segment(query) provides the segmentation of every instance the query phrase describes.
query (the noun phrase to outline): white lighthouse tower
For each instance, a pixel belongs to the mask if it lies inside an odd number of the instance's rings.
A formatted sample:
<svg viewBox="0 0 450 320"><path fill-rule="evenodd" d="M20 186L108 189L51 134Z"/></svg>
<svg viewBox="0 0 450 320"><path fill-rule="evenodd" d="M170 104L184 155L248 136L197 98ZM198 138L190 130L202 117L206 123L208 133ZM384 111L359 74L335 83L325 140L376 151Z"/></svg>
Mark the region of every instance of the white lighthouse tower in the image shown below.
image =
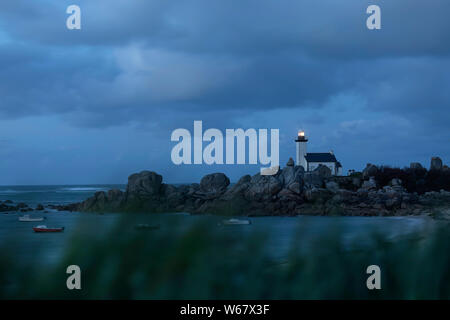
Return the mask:
<svg viewBox="0 0 450 320"><path fill-rule="evenodd" d="M305 158L305 157L307 153L307 139L304 131L300 131L299 130L297 139L295 140L296 144L296 165L300 166L304 166L303 167L306 172L308 170L307 166L307 162Z"/></svg>

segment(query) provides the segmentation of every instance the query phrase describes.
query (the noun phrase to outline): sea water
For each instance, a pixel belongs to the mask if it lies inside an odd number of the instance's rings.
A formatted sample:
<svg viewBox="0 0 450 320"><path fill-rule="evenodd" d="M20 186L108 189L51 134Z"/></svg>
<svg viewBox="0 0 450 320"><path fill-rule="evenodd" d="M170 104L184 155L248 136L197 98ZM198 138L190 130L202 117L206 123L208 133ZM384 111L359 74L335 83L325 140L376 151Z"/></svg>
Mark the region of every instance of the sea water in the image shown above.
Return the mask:
<svg viewBox="0 0 450 320"><path fill-rule="evenodd" d="M46 261L50 263L58 261L68 247L75 232L99 236L107 233L114 224L122 218L131 219L136 223L142 223L161 226L162 230L178 233L183 232L197 223L205 223L213 232L224 232L237 237L254 233L265 233L266 249L277 259L281 260L285 259L291 246L296 240L296 235L301 234L302 238L300 245L306 248L310 241L331 234L338 229L342 240L349 243L357 238L359 242L370 241L373 232L381 233L386 240L395 241L396 238L426 232L438 223L433 220L422 217L332 217L310 216L286 217L255 217L249 218L253 224L238 226L220 226L220 222L226 218L212 215L166 214L93 214L74 212L61 212L46 208L45 211L36 211L29 213L33 217L46 217L45 222L19 222L18 217L22 214L17 212L0 213L0 248L14 252L18 259L22 259L26 262L38 253ZM124 185L75 185L71 186L0 186L0 201L11 200L15 203L24 202L34 208L37 204L47 205L52 204L66 204L82 201L91 196L98 191L106 191L112 188L125 189ZM34 233L32 227L39 224L45 224L50 227L66 227L63 233ZM126 230L123 232L137 232L134 230Z"/></svg>

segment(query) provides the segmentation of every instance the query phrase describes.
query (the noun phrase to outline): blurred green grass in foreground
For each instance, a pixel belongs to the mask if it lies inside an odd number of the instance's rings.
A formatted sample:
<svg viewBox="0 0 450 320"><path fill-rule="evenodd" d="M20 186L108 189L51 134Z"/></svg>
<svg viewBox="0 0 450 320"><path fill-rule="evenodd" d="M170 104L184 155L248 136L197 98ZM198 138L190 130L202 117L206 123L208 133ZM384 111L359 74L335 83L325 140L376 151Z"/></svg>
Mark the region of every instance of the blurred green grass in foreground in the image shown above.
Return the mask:
<svg viewBox="0 0 450 320"><path fill-rule="evenodd" d="M133 230L133 220L123 220L112 228L106 236L75 235L61 260L55 265L47 266L39 263L38 252L33 264L20 265L15 262L14 254L4 249L0 258L0 299L267 299L450 299L450 234L448 225L429 233L413 235L389 241L376 234L372 235L370 245L357 240L344 245L338 228L318 238L306 248L302 245L302 229L298 230L288 254L282 261L273 258L267 246L267 234L252 232L220 232L220 228L212 228L203 222L177 233L164 230L142 231ZM66 285L66 267L73 264L80 265L82 272L82 290L67 290ZM366 286L366 267L372 264L381 266L381 290L368 290Z"/></svg>

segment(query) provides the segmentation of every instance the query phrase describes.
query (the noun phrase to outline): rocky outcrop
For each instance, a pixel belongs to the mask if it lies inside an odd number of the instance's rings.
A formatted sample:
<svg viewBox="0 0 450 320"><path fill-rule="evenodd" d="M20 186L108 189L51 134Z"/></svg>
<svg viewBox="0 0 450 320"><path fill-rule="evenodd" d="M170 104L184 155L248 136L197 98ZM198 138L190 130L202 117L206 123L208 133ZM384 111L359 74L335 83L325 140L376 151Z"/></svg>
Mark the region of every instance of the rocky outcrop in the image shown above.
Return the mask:
<svg viewBox="0 0 450 320"><path fill-rule="evenodd" d="M328 167L323 165L319 165L315 170L308 172L307 171L304 175L304 182L306 186L308 189L315 188L322 188L324 187L325 179L330 178L332 177L331 171Z"/></svg>
<svg viewBox="0 0 450 320"><path fill-rule="evenodd" d="M372 164L368 163L366 166L366 168L362 171L362 175L363 179L367 179L371 177L373 177L379 172L378 167Z"/></svg>
<svg viewBox="0 0 450 320"><path fill-rule="evenodd" d="M195 213L218 213L243 214L247 212L262 213L272 210L277 211L286 206L281 201L293 201L297 203L303 202L302 196L304 184L304 169L300 166L289 166L272 176L257 174L253 176L245 175L234 185L230 187L230 179L222 173L213 173L202 178L199 184L176 186L162 183L162 177L154 172L144 171L129 177L126 191L112 190L106 192L98 192L92 197L70 208L84 212L161 212L184 211Z"/></svg>
<svg viewBox="0 0 450 320"><path fill-rule="evenodd" d="M410 168L413 169L423 169L423 167L420 163L416 162L412 162L410 165Z"/></svg>
<svg viewBox="0 0 450 320"><path fill-rule="evenodd" d="M4 212L17 211L20 209L15 206L11 205L12 203L13 202L8 202L4 201L6 202L0 203L0 212Z"/></svg>
<svg viewBox="0 0 450 320"><path fill-rule="evenodd" d="M288 167L293 167L295 165L294 162L293 158L292 157L290 158L289 159L286 165Z"/></svg>
<svg viewBox="0 0 450 320"><path fill-rule="evenodd" d="M154 172L146 171L142 171L141 173L132 175L128 178L127 193L130 198L142 199L146 199L154 197L158 197L160 194L162 183L162 176Z"/></svg>
<svg viewBox="0 0 450 320"><path fill-rule="evenodd" d="M222 195L226 190L230 183L229 178L225 174L221 173L215 173L204 176L201 180L199 189L196 193L197 196L206 199L211 199L216 198Z"/></svg>
<svg viewBox="0 0 450 320"><path fill-rule="evenodd" d="M369 191L370 190L376 190L377 188L377 184L374 178L375 177L370 177L369 180L364 181L361 188L363 190Z"/></svg>
<svg viewBox="0 0 450 320"><path fill-rule="evenodd" d="M14 205L13 201L9 200L7 200L3 202L0 201L0 212L6 213L9 212L15 212L19 211L22 212L26 212L33 211L33 209L29 207L26 203L21 202L16 205Z"/></svg>
<svg viewBox="0 0 450 320"><path fill-rule="evenodd" d="M126 191L112 190L105 192L98 192L92 197L81 203L65 206L65 210L76 210L86 212L187 212L199 214L205 213L231 215L294 215L303 214L336 215L393 215L420 214L424 212L431 212L431 208L450 208L450 191L428 192L420 196L415 192L408 192L406 188L407 183L398 177L391 178L385 183L378 183L376 177L385 174L382 168L369 164L359 176L340 177L332 176L329 167L320 166L311 172L305 172L303 167L295 165L291 158L285 167L272 176L258 174L251 176L247 174L232 186L228 177L222 173L209 174L202 178L199 184L195 184L177 186L163 183L162 176L154 172L146 171L129 176ZM432 177L443 178L434 171Z"/></svg>
<svg viewBox="0 0 450 320"><path fill-rule="evenodd" d="M441 159L442 158L437 157L433 157L431 160L430 166L430 170L441 170L443 167L443 163Z"/></svg>
<svg viewBox="0 0 450 320"><path fill-rule="evenodd" d="M44 211L45 209L44 205L38 203L34 209L27 204L23 202L18 203L14 205L14 202L10 200L5 200L4 202L0 201L0 212L5 214L10 213L20 212L25 213L35 211ZM65 210L66 211L73 211L74 209L78 209L79 205L80 204L74 204L72 205L64 205L60 206L50 205L48 206L49 208Z"/></svg>

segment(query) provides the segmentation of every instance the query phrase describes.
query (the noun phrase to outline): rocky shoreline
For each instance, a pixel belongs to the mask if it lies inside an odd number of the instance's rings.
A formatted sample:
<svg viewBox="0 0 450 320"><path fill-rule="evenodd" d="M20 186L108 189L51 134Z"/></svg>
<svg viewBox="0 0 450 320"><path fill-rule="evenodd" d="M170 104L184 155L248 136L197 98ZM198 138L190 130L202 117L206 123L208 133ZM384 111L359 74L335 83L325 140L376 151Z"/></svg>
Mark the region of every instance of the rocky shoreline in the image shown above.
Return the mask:
<svg viewBox="0 0 450 320"><path fill-rule="evenodd" d="M125 192L116 189L98 193L83 202L57 208L63 210L86 212L144 212L153 213L186 212L194 214L206 214L261 216L328 215L357 216L387 216L426 215L447 220L450 216L450 191L442 189L427 191L427 183L436 189L441 183L446 189L450 178L450 169L438 158L432 158L430 170L424 169L419 163L412 163L408 169L388 169L370 164L360 173L355 173L350 176L332 176L329 167L321 166L311 172L305 172L302 166L295 166L291 158L286 166L273 176L251 175L244 176L232 186L228 177L222 173L215 173L204 176L199 183L177 186L163 183L163 177L155 172L145 171L131 175ZM389 174L395 176L387 183L379 183ZM406 189L406 184L410 188L417 188L426 192L411 192ZM400 180L407 174L408 181ZM409 182L411 175L415 179Z"/></svg>
<svg viewBox="0 0 450 320"><path fill-rule="evenodd" d="M0 201L0 212L6 214L12 212L18 212L25 213L35 211L44 211L45 209L43 205L42 204L38 204L35 208L30 207L29 205L23 202L18 203L14 205L14 202L10 200L6 200L4 201ZM55 206L54 209L58 209Z"/></svg>

